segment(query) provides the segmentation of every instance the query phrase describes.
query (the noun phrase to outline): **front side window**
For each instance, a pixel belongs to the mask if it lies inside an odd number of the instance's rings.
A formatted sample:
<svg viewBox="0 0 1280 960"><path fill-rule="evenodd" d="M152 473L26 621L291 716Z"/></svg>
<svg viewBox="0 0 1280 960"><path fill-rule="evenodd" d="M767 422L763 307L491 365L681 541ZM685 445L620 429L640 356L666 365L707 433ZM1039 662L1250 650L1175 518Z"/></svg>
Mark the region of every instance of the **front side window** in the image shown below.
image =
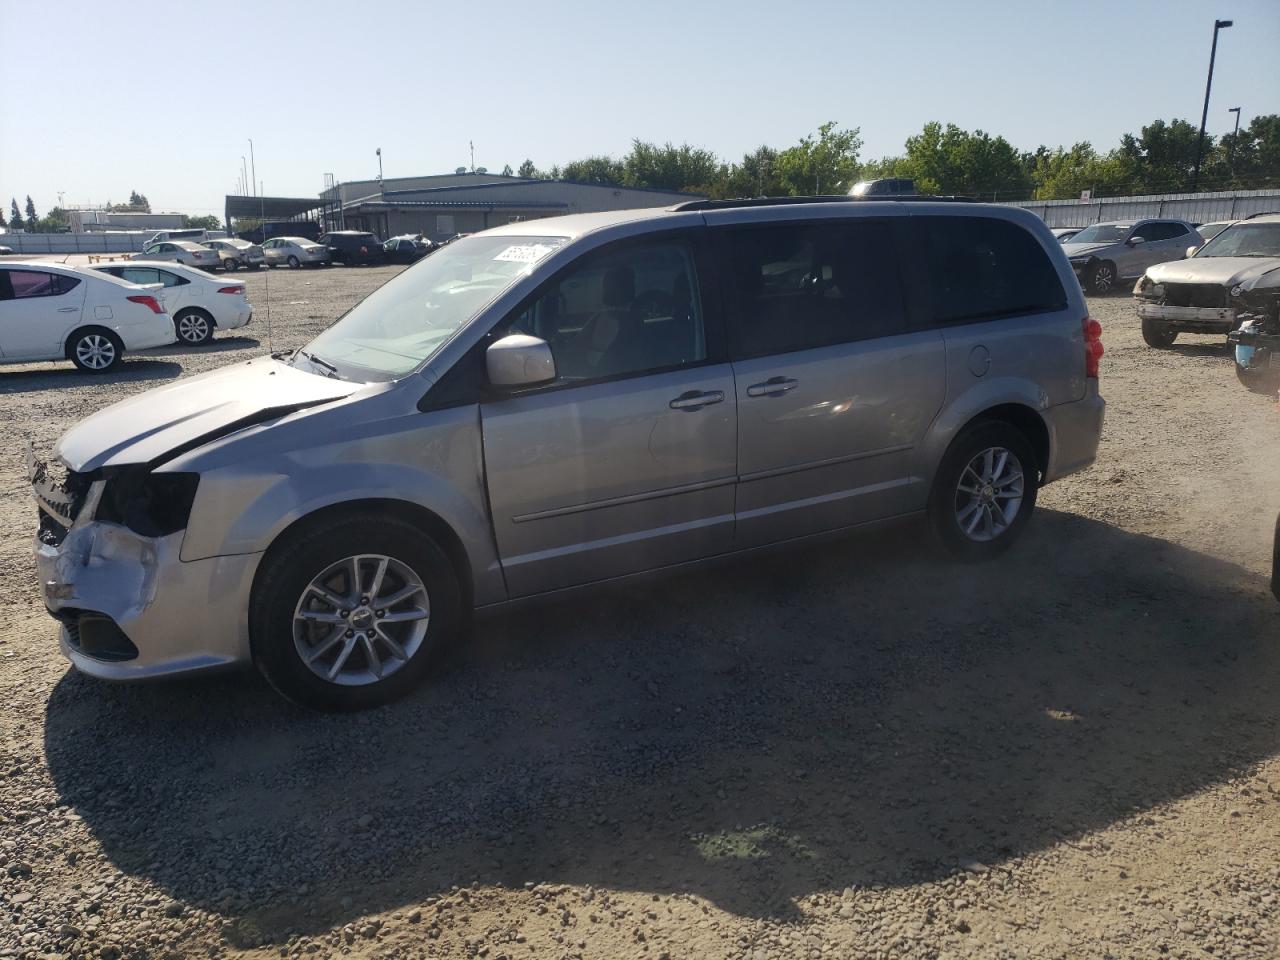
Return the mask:
<svg viewBox="0 0 1280 960"><path fill-rule="evenodd" d="M1128 238L1131 228L1125 225L1103 224L1095 224L1080 231L1068 242L1075 243L1116 243Z"/></svg>
<svg viewBox="0 0 1280 960"><path fill-rule="evenodd" d="M582 262L546 286L514 320L508 332L530 334L548 342L554 355L558 382L579 382L672 368L706 360L706 340L693 253L687 244L677 241L652 241L629 244L586 256ZM464 240L443 249L445 253ZM433 264L435 256L423 262Z"/></svg>
<svg viewBox="0 0 1280 960"><path fill-rule="evenodd" d="M430 358L444 343L512 285L532 273L538 264L567 240L563 237L507 237L487 235L463 238L412 270L404 271L357 304L335 324L296 354L294 364L307 369L307 354L336 368L337 376L366 382L393 380L412 372Z"/></svg>
<svg viewBox="0 0 1280 960"><path fill-rule="evenodd" d="M61 291L57 285L58 276L38 271L18 270L9 270L9 277L14 299L24 299L58 295Z"/></svg>
<svg viewBox="0 0 1280 960"><path fill-rule="evenodd" d="M925 244L926 267L932 296L934 322L940 324L962 323L1004 316L1061 310L1066 306L1066 293L1049 258L1032 235L1018 225L998 218L958 217L918 217Z"/></svg>
<svg viewBox="0 0 1280 960"><path fill-rule="evenodd" d="M905 332L905 317L892 230L888 223L873 221L768 226L731 230L728 237L730 281L739 300L732 329L733 355L742 358L784 353Z"/></svg>
<svg viewBox="0 0 1280 960"><path fill-rule="evenodd" d="M158 244L154 244L149 246L144 249L144 254L155 254L161 251L161 246Z"/></svg>

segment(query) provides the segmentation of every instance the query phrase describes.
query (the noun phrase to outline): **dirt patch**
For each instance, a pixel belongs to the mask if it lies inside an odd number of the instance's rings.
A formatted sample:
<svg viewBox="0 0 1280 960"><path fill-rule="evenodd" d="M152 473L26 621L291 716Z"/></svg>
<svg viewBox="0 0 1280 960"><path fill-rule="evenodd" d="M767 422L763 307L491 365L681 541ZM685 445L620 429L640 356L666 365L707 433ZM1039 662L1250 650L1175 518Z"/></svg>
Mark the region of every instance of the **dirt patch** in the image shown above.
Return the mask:
<svg viewBox="0 0 1280 960"><path fill-rule="evenodd" d="M16 440L46 445L91 410L162 381L268 351L264 284L272 284L271 346L297 347L396 268L243 273L259 317L208 351L164 351L96 381L48 364L0 370L0 409L12 441L0 465L0 683L7 693L0 744L0 955L176 956L685 957L1274 957L1280 949L1280 651L1280 608L1266 590L1280 432L1275 405L1237 386L1226 350L1205 337L1160 353L1144 347L1127 297L1090 303L1105 330L1104 391L1111 406L1099 464L1046 489L1024 541L996 564L962 568L937 556L917 526L626 588L481 622L447 674L409 700L357 717L318 717L287 707L252 676L135 687L102 685L68 671L38 599L29 548L34 516Z"/></svg>

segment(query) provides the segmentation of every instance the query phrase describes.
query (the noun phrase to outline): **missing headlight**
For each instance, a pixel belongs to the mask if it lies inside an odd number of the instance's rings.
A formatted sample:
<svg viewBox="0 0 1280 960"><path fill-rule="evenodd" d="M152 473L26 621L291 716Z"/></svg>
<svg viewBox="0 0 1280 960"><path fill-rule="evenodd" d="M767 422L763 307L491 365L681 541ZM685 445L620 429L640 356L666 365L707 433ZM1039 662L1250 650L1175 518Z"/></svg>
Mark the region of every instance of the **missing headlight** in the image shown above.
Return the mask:
<svg viewBox="0 0 1280 960"><path fill-rule="evenodd" d="M186 528L200 476L194 473L150 473L146 467L132 467L108 474L95 519L122 525L141 536L154 537L165 536Z"/></svg>

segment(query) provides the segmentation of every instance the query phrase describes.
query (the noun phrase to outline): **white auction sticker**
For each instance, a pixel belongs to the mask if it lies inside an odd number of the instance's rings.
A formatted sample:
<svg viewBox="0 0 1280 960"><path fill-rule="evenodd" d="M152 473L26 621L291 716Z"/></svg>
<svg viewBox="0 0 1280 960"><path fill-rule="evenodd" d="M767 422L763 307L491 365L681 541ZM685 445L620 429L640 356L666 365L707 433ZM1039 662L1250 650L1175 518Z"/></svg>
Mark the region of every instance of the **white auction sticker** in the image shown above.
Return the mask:
<svg viewBox="0 0 1280 960"><path fill-rule="evenodd" d="M494 261L529 263L533 263L541 259L553 250L553 246L542 244L527 244L525 245L513 245L506 248L493 258Z"/></svg>

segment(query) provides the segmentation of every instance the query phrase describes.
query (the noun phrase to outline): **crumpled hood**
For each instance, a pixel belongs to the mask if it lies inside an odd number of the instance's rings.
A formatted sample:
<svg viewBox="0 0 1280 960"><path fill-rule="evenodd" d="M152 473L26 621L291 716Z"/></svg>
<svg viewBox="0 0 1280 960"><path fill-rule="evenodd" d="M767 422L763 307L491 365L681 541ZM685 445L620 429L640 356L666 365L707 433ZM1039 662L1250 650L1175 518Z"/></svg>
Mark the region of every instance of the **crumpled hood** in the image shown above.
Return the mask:
<svg viewBox="0 0 1280 960"><path fill-rule="evenodd" d="M1156 265L1148 269L1147 275L1153 282L1196 283L1212 283L1221 284L1228 287L1256 279L1280 268L1280 258L1262 257L1197 257Z"/></svg>
<svg viewBox="0 0 1280 960"><path fill-rule="evenodd" d="M1094 242L1078 243L1069 241L1061 245L1069 258L1091 255L1116 246L1117 242L1098 243Z"/></svg>
<svg viewBox="0 0 1280 960"><path fill-rule="evenodd" d="M299 409L347 397L364 385L306 373L266 356L177 381L111 405L85 419L62 436L53 452L74 471L87 472L103 467L153 462L248 426L285 415Z"/></svg>

